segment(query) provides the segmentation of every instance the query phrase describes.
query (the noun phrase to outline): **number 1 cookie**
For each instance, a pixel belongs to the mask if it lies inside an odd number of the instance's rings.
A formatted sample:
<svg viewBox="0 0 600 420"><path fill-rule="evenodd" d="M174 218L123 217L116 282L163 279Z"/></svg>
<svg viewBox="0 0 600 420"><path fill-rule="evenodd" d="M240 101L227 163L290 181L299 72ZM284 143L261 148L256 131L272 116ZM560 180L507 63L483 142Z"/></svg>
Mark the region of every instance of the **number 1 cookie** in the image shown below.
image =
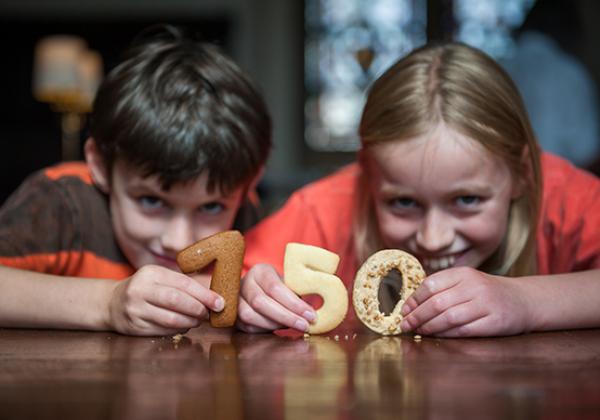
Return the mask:
<svg viewBox="0 0 600 420"><path fill-rule="evenodd" d="M225 301L225 308L220 312L210 311L210 322L213 327L229 327L234 325L236 320L240 286L240 280L245 247L245 242L241 232L232 230L219 233L203 239L179 252L177 256L177 263L184 274L199 271L215 260L215 264L209 288L222 296Z"/></svg>

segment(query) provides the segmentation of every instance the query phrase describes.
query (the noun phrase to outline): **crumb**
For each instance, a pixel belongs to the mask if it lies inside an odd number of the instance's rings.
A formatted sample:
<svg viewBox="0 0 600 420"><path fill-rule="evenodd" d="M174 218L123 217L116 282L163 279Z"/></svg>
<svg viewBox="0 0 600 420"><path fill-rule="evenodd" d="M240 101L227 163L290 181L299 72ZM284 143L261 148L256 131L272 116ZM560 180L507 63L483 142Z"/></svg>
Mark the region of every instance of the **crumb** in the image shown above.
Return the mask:
<svg viewBox="0 0 600 420"><path fill-rule="evenodd" d="M305 332L303 335L303 336L305 339L310 337L310 334Z"/></svg>
<svg viewBox="0 0 600 420"><path fill-rule="evenodd" d="M413 336L414 340L414 341L419 342L423 339L422 338L421 335L417 335L419 334Z"/></svg>
<svg viewBox="0 0 600 420"><path fill-rule="evenodd" d="M357 336L357 335L355 332L352 336L353 341Z"/></svg>
<svg viewBox="0 0 600 420"><path fill-rule="evenodd" d="M183 336L181 333L179 333L172 336L172 340L174 344L177 344L182 340Z"/></svg>
<svg viewBox="0 0 600 420"><path fill-rule="evenodd" d="M335 335L334 338L335 341L339 341L339 336L337 335Z"/></svg>

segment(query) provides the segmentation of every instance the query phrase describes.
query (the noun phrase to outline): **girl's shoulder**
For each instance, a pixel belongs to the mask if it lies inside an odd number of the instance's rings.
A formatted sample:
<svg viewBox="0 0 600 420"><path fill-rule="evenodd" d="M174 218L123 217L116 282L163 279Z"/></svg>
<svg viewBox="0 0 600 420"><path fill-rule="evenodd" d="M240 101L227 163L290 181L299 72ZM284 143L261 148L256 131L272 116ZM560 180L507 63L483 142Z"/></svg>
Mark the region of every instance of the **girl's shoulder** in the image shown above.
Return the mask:
<svg viewBox="0 0 600 420"><path fill-rule="evenodd" d="M593 174L575 166L572 163L565 159L549 153L543 153L541 159L542 175L545 195L558 189L568 194L572 194L585 191L592 192L600 190L600 179Z"/></svg>
<svg viewBox="0 0 600 420"><path fill-rule="evenodd" d="M352 163L341 168L326 176L308 184L295 192L307 198L333 199L331 198L339 199L340 196L352 196L355 192L358 176L360 173L360 166L356 163Z"/></svg>

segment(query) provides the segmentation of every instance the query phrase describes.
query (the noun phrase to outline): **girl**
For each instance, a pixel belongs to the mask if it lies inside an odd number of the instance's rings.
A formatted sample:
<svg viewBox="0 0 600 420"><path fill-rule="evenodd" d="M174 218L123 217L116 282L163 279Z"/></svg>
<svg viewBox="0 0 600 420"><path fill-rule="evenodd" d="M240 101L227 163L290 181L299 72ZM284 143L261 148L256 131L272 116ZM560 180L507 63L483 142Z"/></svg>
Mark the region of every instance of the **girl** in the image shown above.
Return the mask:
<svg viewBox="0 0 600 420"><path fill-rule="evenodd" d="M600 181L563 160L539 151L517 88L497 63L480 51L462 44L453 43L439 46L426 46L401 59L375 82L369 93L360 124L362 146L358 162L295 193L284 207L247 234L247 267L253 266L243 282L239 316L239 328L253 333L287 326L306 331L315 311L282 284L276 271L281 272L285 244L292 241L316 245L338 253L342 259L337 274L350 290L357 269L368 256L383 248L400 248L418 257L429 276L403 306L402 331L449 337L517 334L527 331L600 326Z"/></svg>

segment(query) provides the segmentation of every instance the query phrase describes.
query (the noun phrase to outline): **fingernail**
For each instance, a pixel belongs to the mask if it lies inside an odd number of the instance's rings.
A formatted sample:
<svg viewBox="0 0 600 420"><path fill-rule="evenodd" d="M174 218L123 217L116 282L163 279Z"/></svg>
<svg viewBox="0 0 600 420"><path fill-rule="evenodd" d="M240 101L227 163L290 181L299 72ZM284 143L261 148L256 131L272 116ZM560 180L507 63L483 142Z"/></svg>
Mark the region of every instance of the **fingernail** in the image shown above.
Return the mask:
<svg viewBox="0 0 600 420"><path fill-rule="evenodd" d="M294 328L301 331L307 331L309 327L309 326L307 321L303 319L300 319L296 321L294 325Z"/></svg>
<svg viewBox="0 0 600 420"><path fill-rule="evenodd" d="M224 299L221 297L220 297L216 299L214 305L214 310L218 312L222 311L224 309L225 303Z"/></svg>
<svg viewBox="0 0 600 420"><path fill-rule="evenodd" d="M310 322L312 323L313 322L316 320L316 313L311 311L305 311L302 316Z"/></svg>
<svg viewBox="0 0 600 420"><path fill-rule="evenodd" d="M403 316L407 315L410 311L410 309L407 305L403 305L402 309L401 310L401 315Z"/></svg>

